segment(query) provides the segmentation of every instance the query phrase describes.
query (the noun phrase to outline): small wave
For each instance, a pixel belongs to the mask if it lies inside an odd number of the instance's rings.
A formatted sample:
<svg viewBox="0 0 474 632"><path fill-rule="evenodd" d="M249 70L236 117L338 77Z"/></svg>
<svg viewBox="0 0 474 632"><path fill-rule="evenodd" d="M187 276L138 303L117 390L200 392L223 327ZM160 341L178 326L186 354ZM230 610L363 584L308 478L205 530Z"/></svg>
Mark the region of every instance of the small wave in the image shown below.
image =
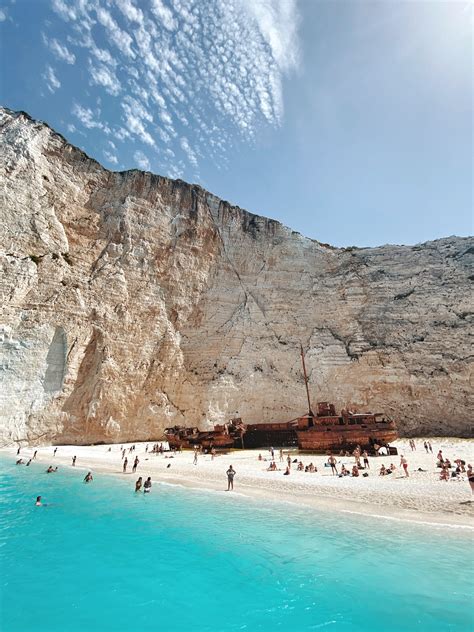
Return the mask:
<svg viewBox="0 0 474 632"><path fill-rule="evenodd" d="M379 514L361 512L350 510L342 509L341 512L346 513L388 520L399 522L405 522L423 525L427 525L432 526L445 528L470 530L474 531L474 526L468 525L455 524L443 523L428 521L406 518L402 518L394 516Z"/></svg>

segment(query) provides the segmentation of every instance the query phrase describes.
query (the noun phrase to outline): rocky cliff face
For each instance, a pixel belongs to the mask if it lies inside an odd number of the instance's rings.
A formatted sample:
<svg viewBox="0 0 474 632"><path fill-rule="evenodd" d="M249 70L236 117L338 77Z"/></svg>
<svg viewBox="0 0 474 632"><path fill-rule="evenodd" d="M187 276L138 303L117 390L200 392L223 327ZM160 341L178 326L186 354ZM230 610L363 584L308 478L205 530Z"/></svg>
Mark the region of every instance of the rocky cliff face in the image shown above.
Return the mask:
<svg viewBox="0 0 474 632"><path fill-rule="evenodd" d="M338 249L310 240L276 222L231 206L197 186L138 171L109 172L42 123L35 122L24 114L1 110L0 291L3 299L0 323L0 442L90 442L161 438L163 428L175 424L206 426L238 415L248 422L289 419L307 410L298 345L303 343L313 399L383 411L397 419L402 433L469 435L472 431L472 305L469 284L473 279L474 239L449 238L412 247L396 246Z"/></svg>

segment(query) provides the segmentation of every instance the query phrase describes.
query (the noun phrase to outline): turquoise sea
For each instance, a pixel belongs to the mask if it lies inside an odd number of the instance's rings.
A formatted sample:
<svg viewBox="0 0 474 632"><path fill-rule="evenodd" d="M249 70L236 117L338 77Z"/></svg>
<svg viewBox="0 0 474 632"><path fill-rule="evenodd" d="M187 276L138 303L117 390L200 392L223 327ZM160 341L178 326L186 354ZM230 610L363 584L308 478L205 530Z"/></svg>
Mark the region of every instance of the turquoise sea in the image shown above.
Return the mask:
<svg viewBox="0 0 474 632"><path fill-rule="evenodd" d="M208 631L271 631L302 632L307 630L396 631L474 630L473 601L474 588L473 541L466 532L341 513L317 512L289 504L257 503L232 493L201 492L155 483L151 495L134 494L132 481L98 474L92 484L83 484L84 471L61 468L57 474L46 475L44 465L16 466L11 458L1 457L0 553L1 591L0 629L4 632L88 632L113 630ZM36 495L41 494L47 506L34 507Z"/></svg>

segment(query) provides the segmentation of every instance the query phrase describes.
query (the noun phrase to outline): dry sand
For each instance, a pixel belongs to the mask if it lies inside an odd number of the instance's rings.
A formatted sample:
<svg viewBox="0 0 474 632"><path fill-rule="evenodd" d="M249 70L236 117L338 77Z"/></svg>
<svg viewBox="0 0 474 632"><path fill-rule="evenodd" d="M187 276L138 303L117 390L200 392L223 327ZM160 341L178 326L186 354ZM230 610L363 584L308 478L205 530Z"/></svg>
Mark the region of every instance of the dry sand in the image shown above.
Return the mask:
<svg viewBox="0 0 474 632"><path fill-rule="evenodd" d="M384 519L427 523L474 530L474 498L465 474L459 480L439 481L439 470L436 466L436 455L439 449L453 462L457 457L474 464L474 440L443 438L430 439L434 454L425 454L422 438L416 440L417 450L412 452L406 439L395 443L400 455L391 457L369 457L370 466L369 477L339 478L332 475L330 467L324 467L327 457L320 455L299 454L297 450L284 450L285 462L279 463L279 450L275 449L275 457L279 471L269 472L270 455L268 450L238 450L218 455L212 460L210 455L199 454L197 465L193 465L193 451L156 455L145 451L146 443L136 443L136 451L128 453L129 444L122 444L127 449L128 473L122 474L121 445L79 446L58 446L57 455L53 456L53 447L21 448L21 456L25 459L33 455L34 449L38 450L37 461L46 465L71 466L72 456L77 455L76 467L79 476L90 469L96 476L102 471L129 479L131 490L137 477L151 476L155 485L160 482L204 490L225 491L227 487L226 471L231 462L237 472L234 483L235 491L253 498L307 506L319 511L324 510L359 513ZM317 466L318 473L298 472L293 462L290 476L283 476L288 452L292 459L302 460L305 465L311 462ZM382 462L387 467L393 462L397 467L395 473L384 477L378 476ZM410 478L405 477L399 464L401 453L408 458ZM352 469L354 457L338 457L338 469L343 462L348 469ZM135 455L141 459L136 474L130 473ZM6 448L1 451L15 459L16 448ZM258 461L259 452L265 460Z"/></svg>

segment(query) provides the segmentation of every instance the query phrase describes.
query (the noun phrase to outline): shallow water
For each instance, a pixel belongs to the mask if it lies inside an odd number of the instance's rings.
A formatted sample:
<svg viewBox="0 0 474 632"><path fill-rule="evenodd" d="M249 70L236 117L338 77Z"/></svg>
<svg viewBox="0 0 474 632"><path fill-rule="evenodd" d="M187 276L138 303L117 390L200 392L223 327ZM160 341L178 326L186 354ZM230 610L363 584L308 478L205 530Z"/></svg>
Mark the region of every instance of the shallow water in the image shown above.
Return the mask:
<svg viewBox="0 0 474 632"><path fill-rule="evenodd" d="M122 479L99 474L89 486L82 482L85 471L62 468L57 474L46 475L44 465L15 466L10 458L2 458L0 508L1 628L3 632L140 630L145 626L164 631L188 631L281 630L299 632L327 627L335 631L474 630L473 606L474 580L472 539L464 532L312 510L295 506L257 503L233 493L198 492L155 483L151 495L134 494L132 477ZM40 493L47 506L34 507L34 500Z"/></svg>

